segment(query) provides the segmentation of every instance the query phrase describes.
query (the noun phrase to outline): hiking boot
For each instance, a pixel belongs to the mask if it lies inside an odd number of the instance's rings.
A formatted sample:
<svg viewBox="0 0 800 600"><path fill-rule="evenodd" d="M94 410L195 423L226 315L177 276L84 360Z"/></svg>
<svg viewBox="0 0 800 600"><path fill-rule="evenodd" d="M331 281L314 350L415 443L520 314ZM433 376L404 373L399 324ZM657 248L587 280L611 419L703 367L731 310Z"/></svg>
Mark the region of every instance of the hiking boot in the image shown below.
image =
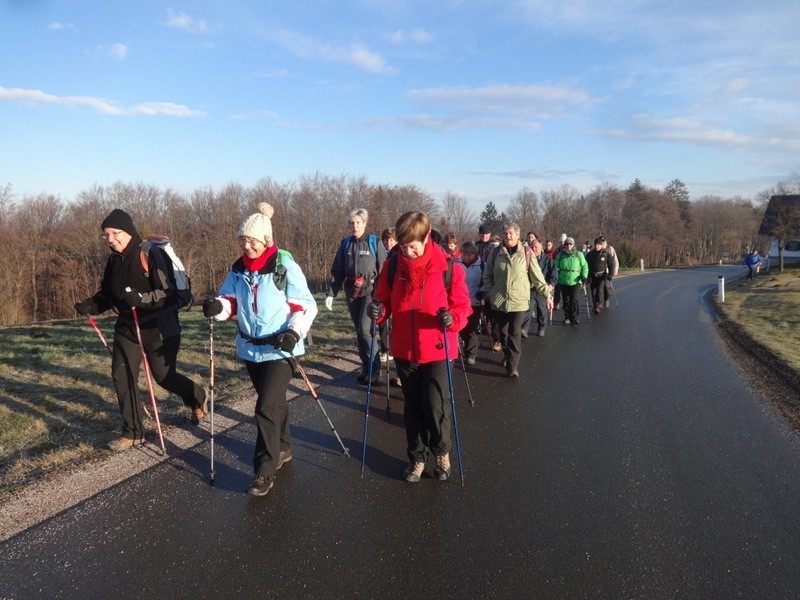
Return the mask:
<svg viewBox="0 0 800 600"><path fill-rule="evenodd" d="M451 466L449 458L449 453L447 453L436 457L436 466L434 470L434 474L437 479L441 481L448 479L451 473Z"/></svg>
<svg viewBox="0 0 800 600"><path fill-rule="evenodd" d="M570 319L566 318L563 321L564 324L567 325L571 324L571 323Z"/></svg>
<svg viewBox="0 0 800 600"><path fill-rule="evenodd" d="M599 305L595 305L593 309L593 311L595 314L599 314L600 312L600 307Z"/></svg>
<svg viewBox="0 0 800 600"><path fill-rule="evenodd" d="M274 476L262 475L256 475L253 479L247 491L248 494L255 496L265 496L273 486L274 480Z"/></svg>
<svg viewBox="0 0 800 600"><path fill-rule="evenodd" d="M106 448L114 452L122 452L136 445L142 445L144 440L136 440L132 438L121 437L111 441L107 443Z"/></svg>
<svg viewBox="0 0 800 600"><path fill-rule="evenodd" d="M540 337L544 337L545 335L545 329L546 328L542 327L538 329L537 336Z"/></svg>
<svg viewBox="0 0 800 600"><path fill-rule="evenodd" d="M476 364L476 358L471 356L466 359L466 364L471 366Z"/></svg>
<svg viewBox="0 0 800 600"><path fill-rule="evenodd" d="M204 397L202 402L196 407L192 411L190 420L193 425L198 425L201 423L208 411L208 407L209 393L207 389L203 388L204 393Z"/></svg>
<svg viewBox="0 0 800 600"><path fill-rule="evenodd" d="M609 306L609 301L607 300L605 300L603 306L606 308L610 307Z"/></svg>
<svg viewBox="0 0 800 600"><path fill-rule="evenodd" d="M425 466L425 462L414 462L409 465L406 469L404 473L404 479L408 482L416 483L420 481Z"/></svg>
<svg viewBox="0 0 800 600"><path fill-rule="evenodd" d="M286 463L291 461L293 457L291 450L287 450L285 451L280 451L278 460L277 469L279 469Z"/></svg>
<svg viewBox="0 0 800 600"><path fill-rule="evenodd" d="M395 377L390 379L390 385L391 385L398 387L402 387L402 385L401 381L399 377Z"/></svg>
<svg viewBox="0 0 800 600"><path fill-rule="evenodd" d="M579 324L579 320L576 318L572 320L572 325L577 325Z"/></svg>
<svg viewBox="0 0 800 600"><path fill-rule="evenodd" d="M502 350L502 346L500 342L494 342L491 349L493 352L497 352Z"/></svg>
<svg viewBox="0 0 800 600"><path fill-rule="evenodd" d="M507 374L509 378L519 378L519 373L517 369L510 369Z"/></svg>

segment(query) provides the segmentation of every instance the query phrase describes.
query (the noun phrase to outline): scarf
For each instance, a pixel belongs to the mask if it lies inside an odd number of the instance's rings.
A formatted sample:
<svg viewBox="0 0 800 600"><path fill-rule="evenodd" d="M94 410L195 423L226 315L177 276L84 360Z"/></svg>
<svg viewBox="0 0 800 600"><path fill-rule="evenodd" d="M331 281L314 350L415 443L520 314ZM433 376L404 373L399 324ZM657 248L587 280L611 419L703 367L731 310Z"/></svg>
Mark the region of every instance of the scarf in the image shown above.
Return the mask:
<svg viewBox="0 0 800 600"><path fill-rule="evenodd" d="M420 289L427 276L433 253L433 242L429 240L425 247L423 255L417 258L411 259L399 252L398 261L398 269L407 273L407 280L405 288L405 300L410 300L414 293Z"/></svg>
<svg viewBox="0 0 800 600"><path fill-rule="evenodd" d="M277 245L273 244L264 251L261 256L257 257L254 259L250 259L245 255L242 256L244 266L252 273L261 271L264 267L271 256L277 252Z"/></svg>

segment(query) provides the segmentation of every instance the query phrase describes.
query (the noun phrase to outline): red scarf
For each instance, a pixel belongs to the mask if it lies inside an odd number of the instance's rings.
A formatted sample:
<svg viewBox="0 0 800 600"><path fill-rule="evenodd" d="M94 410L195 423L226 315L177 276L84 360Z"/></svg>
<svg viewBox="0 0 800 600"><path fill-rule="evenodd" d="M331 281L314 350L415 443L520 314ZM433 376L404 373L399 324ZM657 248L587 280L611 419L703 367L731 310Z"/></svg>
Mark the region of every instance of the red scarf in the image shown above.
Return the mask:
<svg viewBox="0 0 800 600"><path fill-rule="evenodd" d="M273 244L272 246L266 248L262 255L253 259L249 259L245 254L242 257L245 267L251 272L256 272L261 271L269 259L277 250L277 246Z"/></svg>
<svg viewBox="0 0 800 600"><path fill-rule="evenodd" d="M429 239L425 245L423 255L412 259L400 253L398 257L398 268L402 271L407 272L407 281L405 289L405 300L410 299L413 294L420 289L427 276L429 267L433 253L433 242Z"/></svg>

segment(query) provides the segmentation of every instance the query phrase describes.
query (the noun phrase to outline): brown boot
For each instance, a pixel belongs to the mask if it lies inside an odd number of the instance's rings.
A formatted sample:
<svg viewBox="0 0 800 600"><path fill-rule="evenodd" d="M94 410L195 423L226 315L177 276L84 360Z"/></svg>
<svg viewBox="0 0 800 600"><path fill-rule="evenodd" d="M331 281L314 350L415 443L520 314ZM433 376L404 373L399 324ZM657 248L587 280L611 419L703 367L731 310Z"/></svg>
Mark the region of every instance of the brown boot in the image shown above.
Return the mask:
<svg viewBox="0 0 800 600"><path fill-rule="evenodd" d="M436 466L434 470L434 474L438 480L444 480L448 479L451 473L451 466L449 458L449 452L440 456L436 456Z"/></svg>
<svg viewBox="0 0 800 600"><path fill-rule="evenodd" d="M412 462L406 469L404 473L404 477L406 481L414 483L420 481L425 466L425 462Z"/></svg>
<svg viewBox="0 0 800 600"><path fill-rule="evenodd" d="M201 423L208 411L208 401L209 395L208 391L204 387L204 398L202 402L196 407L192 409L192 413L190 418L192 425L198 425Z"/></svg>
<svg viewBox="0 0 800 600"><path fill-rule="evenodd" d="M108 449L114 452L122 452L132 447L137 444L142 444L144 440L136 440L132 438L120 437L109 442L106 446Z"/></svg>

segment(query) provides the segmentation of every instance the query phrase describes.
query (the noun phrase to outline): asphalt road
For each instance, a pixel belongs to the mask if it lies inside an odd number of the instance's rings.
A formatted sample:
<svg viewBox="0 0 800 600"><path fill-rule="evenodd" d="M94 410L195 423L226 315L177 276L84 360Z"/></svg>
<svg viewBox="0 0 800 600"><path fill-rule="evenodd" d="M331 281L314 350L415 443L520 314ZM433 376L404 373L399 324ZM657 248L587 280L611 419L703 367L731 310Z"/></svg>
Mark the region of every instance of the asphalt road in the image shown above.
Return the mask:
<svg viewBox="0 0 800 600"><path fill-rule="evenodd" d="M800 597L800 440L730 361L719 343L709 297L719 275L741 275L735 266L642 274L615 280L620 303L574 328L555 323L544 338L526 340L519 380L508 380L485 343L469 381L476 405L469 405L461 366L454 370L465 478L439 482L429 476L415 486L401 481L405 457L399 394L391 399L392 417L387 419L385 385L373 390L366 472L359 476L365 393L351 375L321 389L321 398L353 458L345 458L316 404L308 395L291 403L295 459L280 471L274 489L263 499L243 493L249 482L254 428L249 422L216 437L216 487L208 485L209 442L202 443L0 544L2 599L55 598L618 598L635 599L748 598L780 599Z"/></svg>

